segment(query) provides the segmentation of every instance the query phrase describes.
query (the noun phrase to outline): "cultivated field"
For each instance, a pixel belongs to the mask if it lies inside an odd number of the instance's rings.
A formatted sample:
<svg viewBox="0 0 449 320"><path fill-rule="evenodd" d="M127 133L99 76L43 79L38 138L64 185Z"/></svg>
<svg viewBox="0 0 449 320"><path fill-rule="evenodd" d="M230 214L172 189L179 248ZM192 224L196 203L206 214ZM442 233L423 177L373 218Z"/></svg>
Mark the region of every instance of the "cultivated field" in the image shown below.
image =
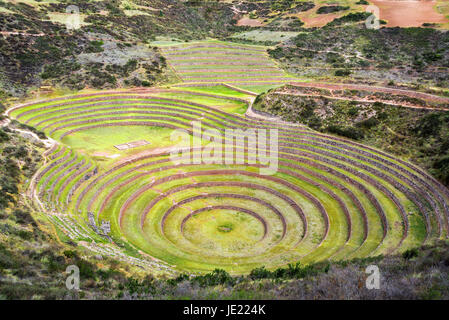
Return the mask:
<svg viewBox="0 0 449 320"><path fill-rule="evenodd" d="M236 85L251 85L278 84L295 79L284 73L268 56L266 52L266 47L258 46L253 46L217 41L202 41L192 43L170 46L160 46L161 50L170 65L175 71L182 81L188 83L211 84L228 83Z"/></svg>
<svg viewBox="0 0 449 320"><path fill-rule="evenodd" d="M46 153L47 163L33 178L30 191L37 206L42 206L63 232L71 232L71 239L76 241L108 243L99 227L103 221L110 221L112 241L137 252L145 253L157 259L144 266L158 270L178 269L197 272L221 268L233 273L244 273L261 266L272 268L300 260L304 264L330 259L337 260L398 252L448 235L449 191L420 168L384 152L339 137L322 134L300 126L242 116L254 95L222 86L172 89L157 88L145 90L102 92L63 97L22 105L8 110L11 117L42 130L57 142ZM173 130L180 128L192 133L192 121L201 121L202 129L215 129L217 134L227 129L279 129L279 168L274 175L264 175L259 172L264 163L220 164L173 163L169 155L175 144L170 138ZM180 72L196 65L182 65L183 50L198 52L197 58L211 51L225 52L229 48L209 43L208 47L188 45L164 48L171 64ZM113 146L145 139L149 144L120 151ZM199 148L190 148L184 159L199 156ZM211 74L199 59L199 74ZM253 150L246 146L236 151L248 156ZM255 49L253 54L268 63L264 53ZM217 81L223 81L225 70L218 73ZM114 249L102 248L104 255ZM232 78L237 82L243 82L242 78ZM240 51L234 46L231 50L235 53ZM224 70L231 67L229 59ZM224 150L221 158L226 156L228 151ZM215 53L227 57L226 53Z"/></svg>
<svg viewBox="0 0 449 320"><path fill-rule="evenodd" d="M449 24L449 8L446 0L368 0L369 5L374 5L379 8L380 14L379 18L387 22L386 27L420 27L425 23L429 23L447 29ZM293 15L299 18L305 23L305 27L322 27L335 19L340 18L349 13L364 12L368 4L363 4L357 0L339 0L335 1L315 0L315 7L309 10L295 14ZM332 6L340 6L342 10L326 13L319 13L318 10L323 7L330 7Z"/></svg>
<svg viewBox="0 0 449 320"><path fill-rule="evenodd" d="M378 0L371 0L371 3L379 7L380 11L380 18L387 21L387 27L419 27L423 25L423 23L448 24L449 19L443 14L438 12L437 7L438 2L430 0L412 1Z"/></svg>

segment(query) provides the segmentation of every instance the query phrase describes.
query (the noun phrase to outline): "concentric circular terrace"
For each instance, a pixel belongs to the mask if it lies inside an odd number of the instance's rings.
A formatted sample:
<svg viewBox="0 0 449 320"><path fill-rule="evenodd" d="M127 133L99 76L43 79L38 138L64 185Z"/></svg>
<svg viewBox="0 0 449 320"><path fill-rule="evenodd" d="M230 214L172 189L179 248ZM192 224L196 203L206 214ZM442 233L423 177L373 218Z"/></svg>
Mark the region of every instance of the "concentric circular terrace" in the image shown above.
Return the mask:
<svg viewBox="0 0 449 320"><path fill-rule="evenodd" d="M401 251L428 241L448 237L449 191L420 168L386 153L342 138L318 133L301 126L288 125L246 117L241 114L251 97L241 92L226 90L220 93L203 93L198 90L151 89L144 91L103 92L58 98L19 106L9 110L10 117L44 131L58 143L46 152L47 164L38 173L32 186L38 200L48 211L69 213L83 225L87 225L88 212L92 212L97 222L104 220L111 221L111 238L125 242L154 257L186 271L204 271L219 268L242 274L262 265L271 268L297 261L308 263L329 259L347 259ZM176 129L184 129L191 133L193 121L201 121L203 130L214 129L221 133L226 129L277 128L279 135L278 171L272 175L260 174L261 163L215 164L173 163L170 157L170 133ZM123 151L116 150L105 156L94 152L98 148L112 148L125 139L133 140L146 139L148 145ZM190 149L188 157L195 156L200 150ZM246 147L238 150L246 155L252 151Z"/></svg>

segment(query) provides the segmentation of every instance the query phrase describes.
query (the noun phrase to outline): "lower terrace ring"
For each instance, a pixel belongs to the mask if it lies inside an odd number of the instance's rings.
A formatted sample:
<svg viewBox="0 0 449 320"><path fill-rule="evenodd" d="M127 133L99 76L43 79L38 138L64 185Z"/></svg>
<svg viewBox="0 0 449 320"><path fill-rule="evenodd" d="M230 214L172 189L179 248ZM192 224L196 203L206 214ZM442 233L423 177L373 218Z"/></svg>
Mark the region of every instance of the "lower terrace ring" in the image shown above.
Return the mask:
<svg viewBox="0 0 449 320"><path fill-rule="evenodd" d="M255 118L242 115L255 96L228 88L220 93L212 93L185 87L168 89L158 88L134 91L108 91L63 97L16 106L8 111L10 117L43 131L55 141L45 154L46 163L33 178L29 192L36 206L44 210L59 229L76 241L119 244L130 258L137 253L154 258L162 265L177 271L202 272L220 268L235 274L247 273L257 267L275 268L299 261L304 264L322 261L358 258L403 251L429 241L448 237L449 191L423 170L412 164L384 152L340 137L319 133L302 126ZM200 121L202 131L214 129L217 134L222 134L228 129L278 129L278 169L273 175L260 174L261 163L175 163L170 154L176 144L169 138L177 128L192 133L192 121ZM102 236L101 225L106 221L110 223L110 238ZM187 156L193 158L201 151L189 148ZM246 146L238 151L247 156L252 151ZM228 156L225 149L221 157Z"/></svg>

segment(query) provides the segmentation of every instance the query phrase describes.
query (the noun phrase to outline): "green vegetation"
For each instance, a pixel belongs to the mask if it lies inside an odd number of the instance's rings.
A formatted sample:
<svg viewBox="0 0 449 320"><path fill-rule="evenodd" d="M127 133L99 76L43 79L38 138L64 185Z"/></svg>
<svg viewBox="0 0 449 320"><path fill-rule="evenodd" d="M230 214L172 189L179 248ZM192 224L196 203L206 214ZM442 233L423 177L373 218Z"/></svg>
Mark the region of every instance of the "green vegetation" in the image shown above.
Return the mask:
<svg viewBox="0 0 449 320"><path fill-rule="evenodd" d="M358 25L345 25L334 27L350 21L359 21L367 19L365 13L345 15L331 22L326 27L304 32L286 42L280 44L275 48L268 50L271 56L280 62L290 72L299 75L307 75L318 78L327 77L333 72L335 76L351 78L356 81L392 81L411 84L424 83L441 87L447 87L449 73L445 71L449 66L449 53L447 44L449 40L449 32L426 28L381 28L377 30L366 29L363 23ZM302 68L307 65L307 69Z"/></svg>
<svg viewBox="0 0 449 320"><path fill-rule="evenodd" d="M288 40L298 35L298 32L292 31L282 31L260 30L252 30L248 31L234 35L228 39L233 40L246 40L253 41L259 43L264 43L266 44L283 42Z"/></svg>
<svg viewBox="0 0 449 320"><path fill-rule="evenodd" d="M20 191L19 185L24 177L29 179L36 170L41 160L39 153L37 148L31 145L23 144L19 145L17 142L21 140L7 128L0 128L0 141L1 145L0 168L1 168L0 185L1 194L0 201L0 210L8 208L10 204L17 205ZM22 165L18 165L18 160L23 161Z"/></svg>
<svg viewBox="0 0 449 320"><path fill-rule="evenodd" d="M426 169L445 185L449 185L448 168L448 161L449 113L445 110L410 109L379 102L371 103L360 101L360 97L371 95L358 89L352 92L346 91L343 99L333 99L330 91L323 89L313 93L314 97L286 95L278 95L275 89L257 98L256 109L283 117L286 120L305 124L316 130L339 135L366 143L409 159L420 166ZM380 100L391 101L398 99L398 104L417 103L425 104L425 102L415 98L402 97L386 94L378 93L374 95ZM283 87L277 91L284 91Z"/></svg>
<svg viewBox="0 0 449 320"><path fill-rule="evenodd" d="M70 2L80 8L80 29L68 28L67 1L54 0L0 1L0 113L0 299L308 299L333 298L358 299L425 299L448 298L448 242L448 238L449 178L449 128L448 100L449 37L444 24L423 23L423 28L393 28L367 29L364 22L372 14L365 12L366 0L187 1L91 0ZM228 129L233 129L237 140L254 131L267 130L271 139L277 132L277 141L258 141L258 150L248 142L231 150L216 145ZM364 290L365 268L375 262L390 279L379 291ZM80 268L81 291L69 291L63 286L69 264ZM205 139L199 141L191 128L200 122ZM267 162L262 153L277 146L277 153ZM445 14L449 9L439 1L436 10ZM270 164L276 168L269 174L263 173ZM224 162L242 156L243 162Z"/></svg>
<svg viewBox="0 0 449 320"><path fill-rule="evenodd" d="M167 57L169 63L175 70L177 74L183 82L205 85L225 83L236 85L254 84L281 83L293 79L277 68L275 64L268 58L265 51L266 47L240 44L234 44L229 42L215 41L204 41L200 42L194 42L173 46L165 46L161 49L163 54Z"/></svg>
<svg viewBox="0 0 449 320"><path fill-rule="evenodd" d="M152 272L172 272L175 265L178 270L200 273L221 269L232 274L244 274L263 266L272 271L299 260L303 265L289 267L287 274L308 275L310 264L328 260L337 261L385 253L394 248L400 252L419 245L427 237L438 237L441 207L446 200L443 188L424 173L408 163L368 147L354 147L351 141L322 135L308 129L283 126L267 121L257 123L267 128L275 127L280 130L280 170L271 177L260 175L255 165L187 164L176 166L168 155L175 142L169 140L172 130L179 128L190 130L192 121L200 119L204 129L215 129L222 133L230 124L246 129L256 122L237 115L246 107L251 96L227 86L158 89L149 96L115 92L63 97L48 102L44 101L14 109L11 115L22 122L65 144L51 151L49 162L37 177L36 191L47 211L55 204L56 211L71 213L71 221L54 220L62 228L70 229L69 236L74 241L89 241L103 235L96 229L105 220L111 223L111 236L116 243L122 241L131 256L138 255L134 247L160 260L157 264L143 261ZM325 131L359 139L365 138L354 134L375 127L378 122L367 120L346 129L330 123ZM302 110L290 113L319 126L311 99ZM151 144L119 151L116 145L144 139ZM97 227L84 224L91 211L94 215ZM424 196L421 203L402 183ZM257 110L264 96L259 96L254 103ZM358 115L353 105L348 114ZM428 206L435 210L429 217ZM422 193L422 188L428 190L428 195ZM245 154L251 151L239 150Z"/></svg>
<svg viewBox="0 0 449 320"><path fill-rule="evenodd" d="M337 5L335 6L325 6L318 8L319 9L315 12L318 14L327 14L336 12L340 11L344 11L349 9L349 6L341 6Z"/></svg>

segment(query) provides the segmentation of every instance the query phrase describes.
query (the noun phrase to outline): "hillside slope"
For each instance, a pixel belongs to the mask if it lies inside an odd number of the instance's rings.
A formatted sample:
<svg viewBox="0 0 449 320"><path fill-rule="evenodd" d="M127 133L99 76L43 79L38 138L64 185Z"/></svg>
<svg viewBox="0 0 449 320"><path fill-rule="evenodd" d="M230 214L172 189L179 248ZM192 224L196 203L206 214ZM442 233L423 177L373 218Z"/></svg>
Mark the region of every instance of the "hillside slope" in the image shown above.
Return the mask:
<svg viewBox="0 0 449 320"><path fill-rule="evenodd" d="M434 176L449 186L449 133L448 129L449 113L449 97L438 97L439 103L402 95L357 89L341 89L333 90L322 88L307 87L307 83L302 83L301 86L289 85L272 90L258 96L254 105L254 109L281 117L285 120L305 124L316 130L341 135L383 149L411 160L422 167L428 169ZM385 90L395 91L391 87Z"/></svg>
<svg viewBox="0 0 449 320"><path fill-rule="evenodd" d="M73 244L58 242L58 236L47 221L37 214L25 199L19 195L26 187L26 182L43 160L39 154L43 146L36 140L25 138L10 129L0 129L0 161L8 166L1 165L0 230L0 299L211 299L417 299L447 299L449 290L448 268L449 264L448 244L444 242L407 251L401 256L371 258L340 263L323 263L309 266L293 265L270 272L263 268L254 270L248 276L233 277L221 270L192 278L184 274L172 279L157 279L126 264L82 250ZM381 271L381 290L368 290L363 287L366 277L365 268L372 263L378 265ZM79 266L81 278L80 292L69 291L65 286L66 267L74 264Z"/></svg>

